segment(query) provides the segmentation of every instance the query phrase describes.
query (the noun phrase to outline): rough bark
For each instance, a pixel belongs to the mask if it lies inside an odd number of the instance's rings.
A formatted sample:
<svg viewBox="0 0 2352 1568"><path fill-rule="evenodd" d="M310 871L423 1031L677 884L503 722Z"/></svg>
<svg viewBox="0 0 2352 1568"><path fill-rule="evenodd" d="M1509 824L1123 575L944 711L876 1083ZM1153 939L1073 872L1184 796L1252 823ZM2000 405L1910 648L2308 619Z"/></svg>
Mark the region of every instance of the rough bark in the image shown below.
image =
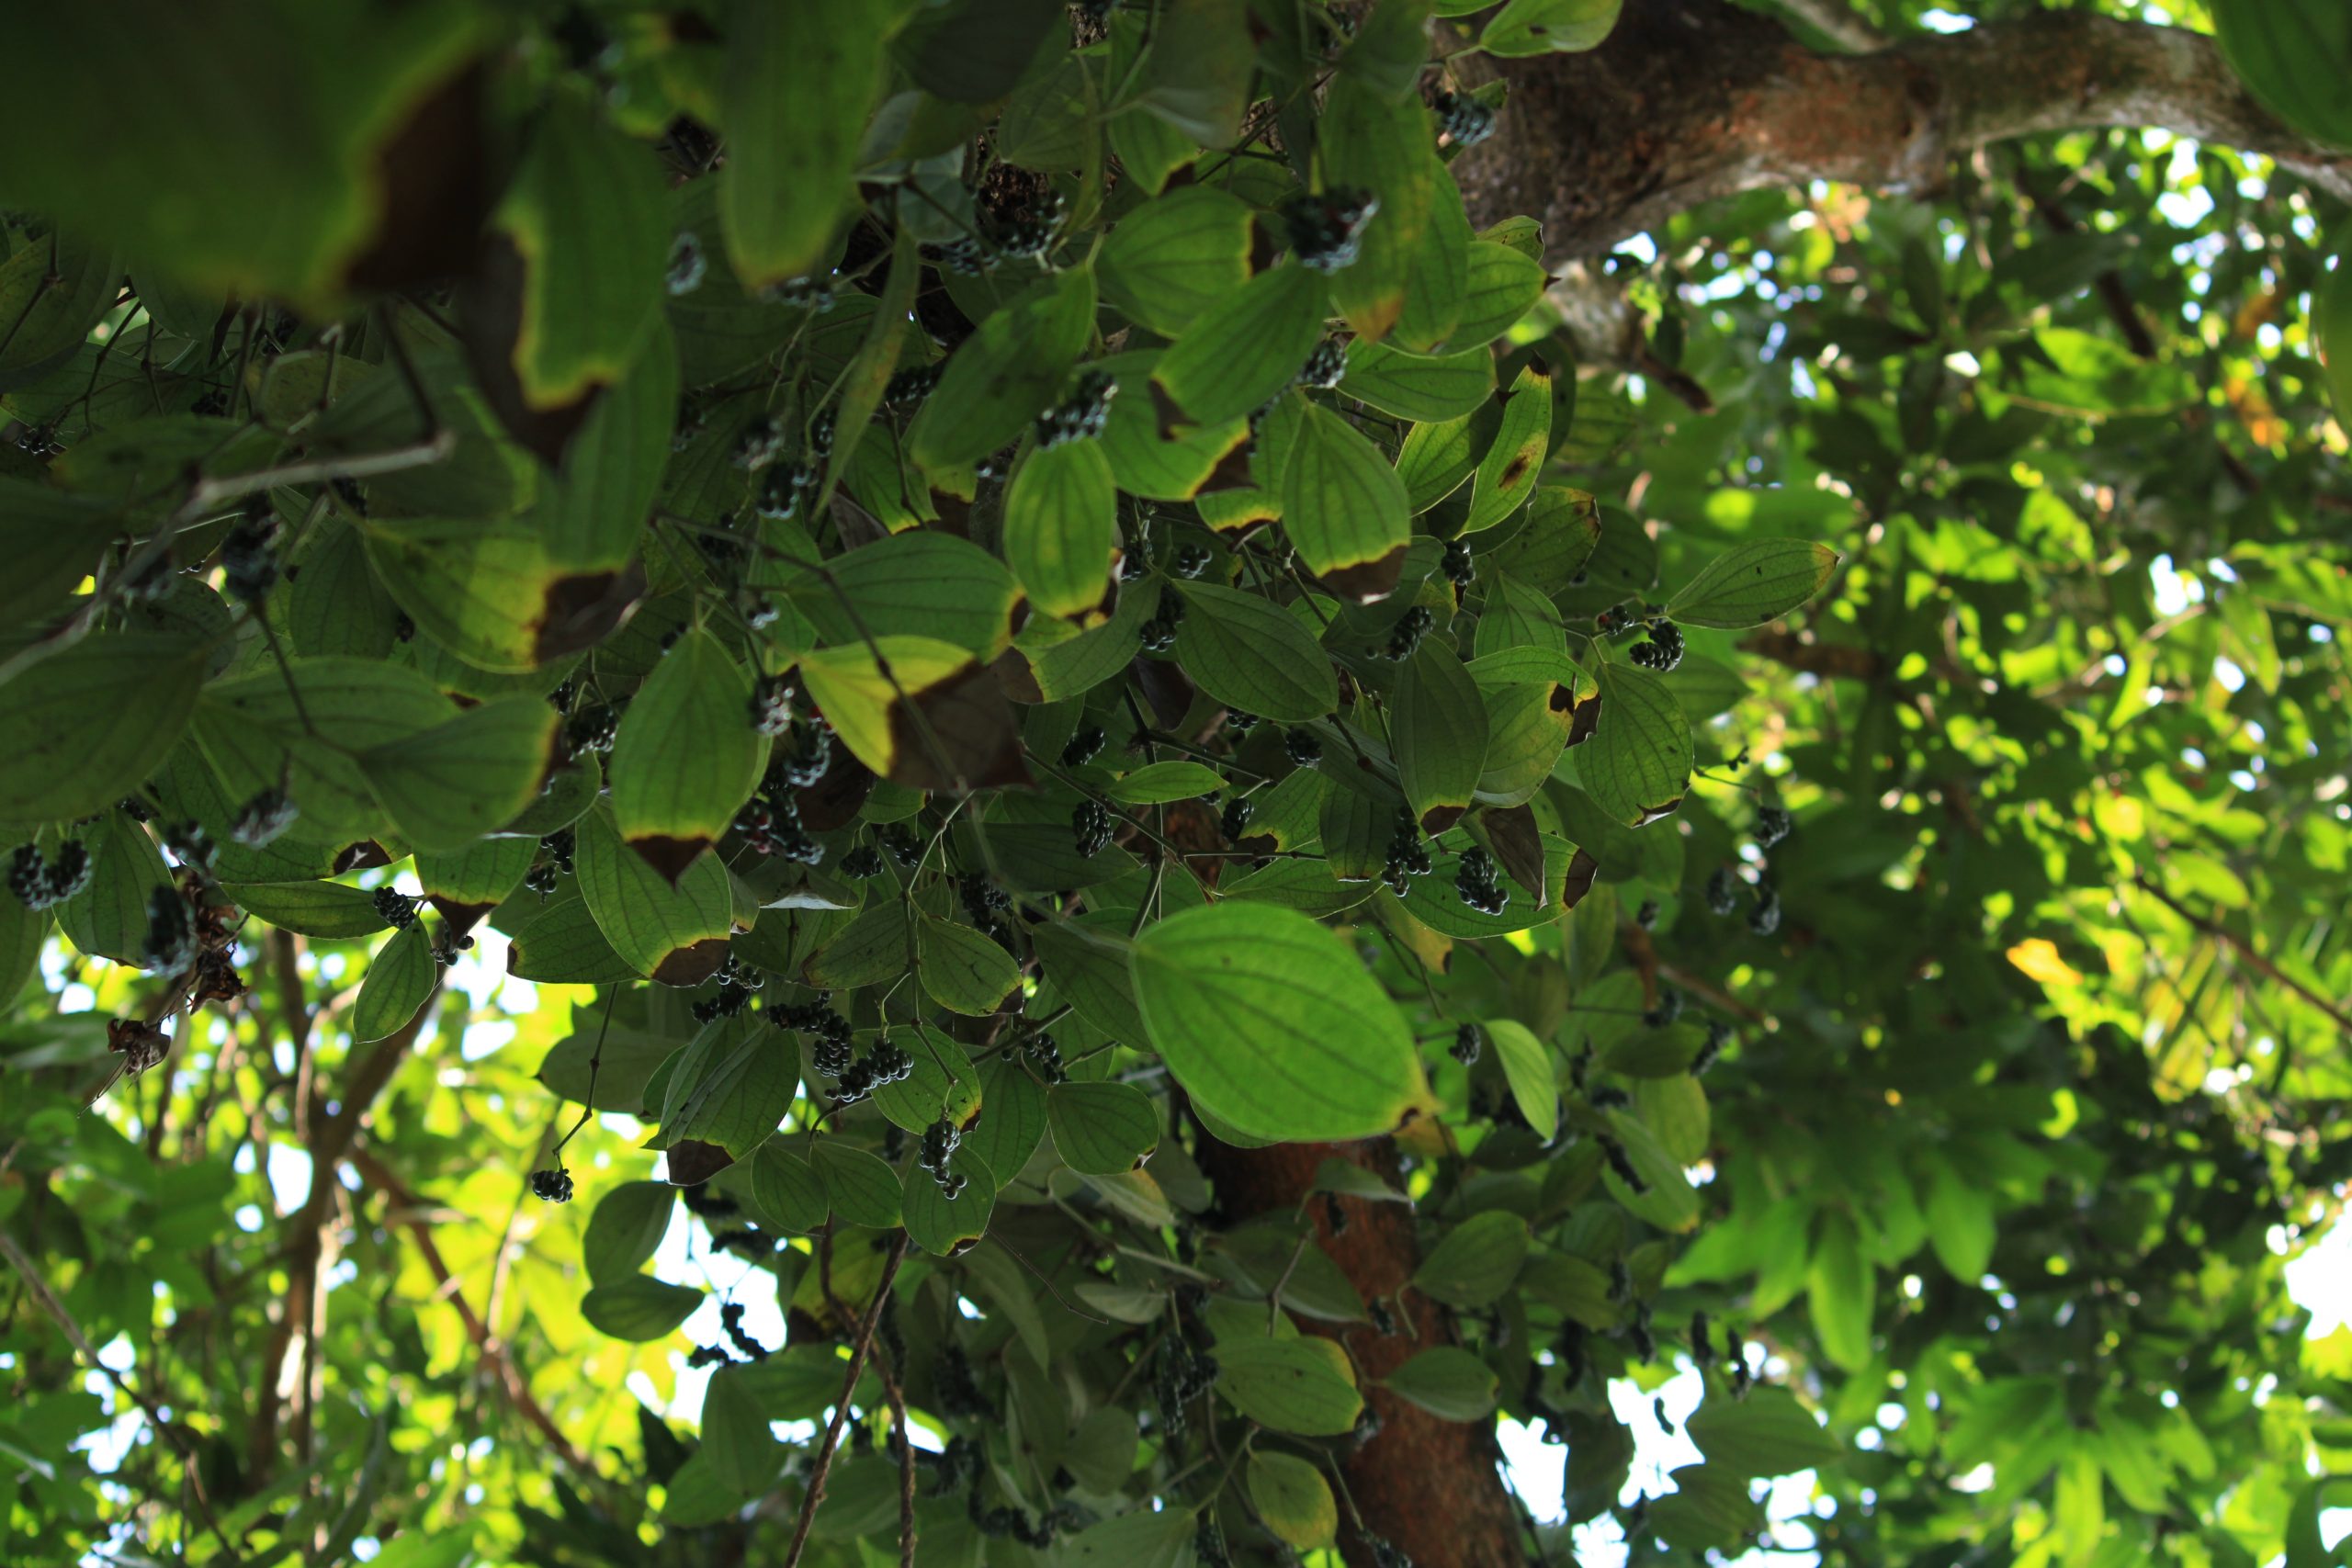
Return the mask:
<svg viewBox="0 0 2352 1568"><path fill-rule="evenodd" d="M1380 1432L1341 1463L1349 1495L1371 1529L1424 1568L1520 1568L1529 1561L1518 1510L1498 1472L1499 1454L1491 1423L1443 1421L1379 1389L1367 1388L1367 1403L1381 1421ZM1420 1260L1412 1212L1405 1204L1341 1199L1342 1229L1332 1231L1325 1199L1309 1205L1315 1244L1329 1255L1366 1299L1402 1300L1396 1335L1384 1336L1370 1326L1304 1322L1301 1328L1342 1342L1363 1380L1384 1377L1425 1348L1457 1343L1450 1313L1406 1286ZM1204 1138L1201 1163L1228 1219L1298 1209L1324 1159L1335 1157L1363 1166L1393 1183L1398 1182L1397 1150L1385 1139L1346 1145L1287 1145L1244 1150ZM1340 1547L1350 1568L1368 1568L1374 1558L1343 1506Z"/></svg>
<svg viewBox="0 0 2352 1568"><path fill-rule="evenodd" d="M1524 212L1544 220L1550 256L1589 257L1710 199L1821 179L1919 195L1937 189L1956 157L1996 141L2089 128L2150 127L2276 158L2287 171L2337 197L2352 200L2352 155L2315 148L2278 123L2243 89L2209 36L2078 12L2048 11L1947 35L1920 35L1869 54L1826 54L1804 48L1774 20L1715 0L1627 0L1616 30L1597 51L1482 64L1511 86L1497 137L1454 164L1476 220Z"/></svg>

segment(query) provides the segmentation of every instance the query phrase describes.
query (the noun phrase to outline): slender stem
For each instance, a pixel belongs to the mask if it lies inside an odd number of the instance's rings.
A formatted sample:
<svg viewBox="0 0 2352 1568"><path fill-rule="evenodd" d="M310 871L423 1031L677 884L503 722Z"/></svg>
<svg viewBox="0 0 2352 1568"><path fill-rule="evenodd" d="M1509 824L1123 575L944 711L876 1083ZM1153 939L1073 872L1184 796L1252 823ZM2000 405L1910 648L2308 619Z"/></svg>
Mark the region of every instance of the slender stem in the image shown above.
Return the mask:
<svg viewBox="0 0 2352 1568"><path fill-rule="evenodd" d="M802 1502L783 1568L798 1568L818 1506L821 1499L858 1380L863 1374L878 1321L908 1249L910 1238L903 1230L892 1241L875 1299L858 1330L840 1395Z"/></svg>

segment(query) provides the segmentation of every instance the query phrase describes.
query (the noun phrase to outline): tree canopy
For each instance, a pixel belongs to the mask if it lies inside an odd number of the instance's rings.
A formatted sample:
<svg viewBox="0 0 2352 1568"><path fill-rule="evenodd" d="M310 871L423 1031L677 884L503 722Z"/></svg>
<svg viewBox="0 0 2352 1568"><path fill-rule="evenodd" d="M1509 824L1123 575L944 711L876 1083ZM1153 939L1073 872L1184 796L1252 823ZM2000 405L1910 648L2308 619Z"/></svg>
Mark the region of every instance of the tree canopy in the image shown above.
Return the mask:
<svg viewBox="0 0 2352 1568"><path fill-rule="evenodd" d="M0 1561L595 1568L1668 1562L2323 1568L2352 1560L2352 1330L2289 1289L2351 1179L2349 371L2352 17L2337 1L2007 0L137 0L14 23L0 67L20 143L0 183Z"/></svg>

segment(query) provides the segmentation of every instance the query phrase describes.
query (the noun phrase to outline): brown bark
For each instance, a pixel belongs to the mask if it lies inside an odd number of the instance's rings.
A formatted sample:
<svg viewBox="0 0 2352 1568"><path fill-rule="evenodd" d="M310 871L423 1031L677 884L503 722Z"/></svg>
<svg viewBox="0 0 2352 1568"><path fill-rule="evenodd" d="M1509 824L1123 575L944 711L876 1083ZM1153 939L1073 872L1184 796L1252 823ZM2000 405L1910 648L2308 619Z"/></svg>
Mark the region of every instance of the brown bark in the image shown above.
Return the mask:
<svg viewBox="0 0 2352 1568"><path fill-rule="evenodd" d="M1491 1423L1444 1421L1377 1388L1366 1387L1366 1401L1381 1421L1379 1434L1341 1461L1348 1494L1369 1528L1424 1568L1521 1568L1528 1560L1516 1506L1498 1473L1499 1454ZM1423 1348L1457 1342L1450 1313L1406 1286L1420 1261L1412 1210L1406 1204L1340 1198L1344 1227L1333 1233L1324 1198L1309 1205L1315 1244L1328 1253L1365 1298L1402 1299L1396 1335L1384 1336L1368 1326L1303 1321L1301 1328L1341 1342L1364 1382L1385 1376ZM1396 1185L1399 1176L1396 1145L1385 1139L1347 1145L1308 1144L1240 1149L1204 1137L1200 1161L1228 1219L1297 1209L1327 1157L1358 1163ZM1371 1549L1343 1506L1340 1546L1351 1568L1372 1564Z"/></svg>
<svg viewBox="0 0 2352 1568"><path fill-rule="evenodd" d="M2147 127L2275 157L2287 171L2338 197L2352 199L2352 156L2312 147L2276 120L2239 85L2211 38L2184 29L2125 22L2085 12L2048 11L1950 34L1922 34L1869 54L1824 54L1804 48L1773 20L1716 0L1627 0L1614 33L1597 51L1482 64L1511 87L1496 138L1454 164L1476 220L1524 212L1544 222L1548 252L1556 258L1589 257L1702 202L1744 192L1830 179L1878 190L1932 193L1957 156L1998 141L2082 129Z"/></svg>

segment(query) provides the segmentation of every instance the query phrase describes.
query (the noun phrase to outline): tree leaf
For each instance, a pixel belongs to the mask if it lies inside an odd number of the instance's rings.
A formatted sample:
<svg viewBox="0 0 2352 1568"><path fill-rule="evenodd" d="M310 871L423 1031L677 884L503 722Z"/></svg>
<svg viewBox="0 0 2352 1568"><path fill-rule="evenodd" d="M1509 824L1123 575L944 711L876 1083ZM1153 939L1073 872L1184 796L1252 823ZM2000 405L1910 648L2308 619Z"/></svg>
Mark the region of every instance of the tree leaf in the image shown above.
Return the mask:
<svg viewBox="0 0 2352 1568"><path fill-rule="evenodd" d="M951 1256L966 1250L986 1234L997 1194L996 1179L988 1165L974 1152L959 1147L948 1159L950 1172L963 1179L963 1189L952 1200L945 1195L932 1174L916 1162L910 1162L905 1174L900 1201L906 1230L916 1245L935 1255Z"/></svg>
<svg viewBox="0 0 2352 1568"><path fill-rule="evenodd" d="M1117 488L1100 441L1079 440L1029 452L1014 473L1005 498L1003 549L1014 574L1036 608L1050 615L1075 616L1094 607L1103 598L1118 547Z"/></svg>
<svg viewBox="0 0 2352 1568"><path fill-rule="evenodd" d="M1438 186L1444 178L1431 152L1433 139L1428 110L1417 95L1390 99L1363 81L1343 74L1330 85L1323 114L1318 149L1327 185L1370 190L1380 205L1361 237L1357 260L1330 276L1333 302L1361 340L1378 344L1405 317L1415 253L1430 234ZM1435 346L1425 332L1407 346L1424 348Z"/></svg>
<svg viewBox="0 0 2352 1568"><path fill-rule="evenodd" d="M1579 773L1586 790L1601 807L1619 821L1637 825L1671 813L1679 807L1690 779L1693 758L1690 725L1670 690L1657 676L1611 661L1601 666L1599 718L1591 738L1577 752Z"/></svg>
<svg viewBox="0 0 2352 1568"><path fill-rule="evenodd" d="M1474 479L1470 513L1462 526L1464 534L1490 528L1509 519L1536 489L1549 446L1552 412L1552 382L1549 375L1532 364L1521 371L1503 399L1501 422L1492 443L1479 461Z"/></svg>
<svg viewBox="0 0 2352 1568"><path fill-rule="evenodd" d="M600 1284L591 1289L581 1302L581 1312L592 1326L611 1337L638 1343L664 1338L679 1327L701 1303L704 1292L691 1287L671 1284L644 1275L611 1284Z"/></svg>
<svg viewBox="0 0 2352 1568"><path fill-rule="evenodd" d="M1047 1129L1044 1088L1017 1062L993 1055L981 1067L980 1113L966 1133L964 1145L988 1165L1000 1188L1012 1184L1036 1150Z"/></svg>
<svg viewBox="0 0 2352 1568"><path fill-rule="evenodd" d="M909 454L918 466L930 471L967 464L1012 442L1052 401L1087 343L1096 307L1093 275L1083 266L1039 282L1014 301L988 316L947 361L939 384L925 401L909 434Z"/></svg>
<svg viewBox="0 0 2352 1568"><path fill-rule="evenodd" d="M1453 1346L1439 1346L1419 1352L1382 1381L1388 1391L1447 1421L1471 1422L1489 1416L1495 1408L1498 1379L1487 1364L1467 1349Z"/></svg>
<svg viewBox="0 0 2352 1568"><path fill-rule="evenodd" d="M716 1372L707 1386L701 1411L701 1457L722 1485L740 1498L757 1496L774 1483L783 1456L746 1369L729 1366Z"/></svg>
<svg viewBox="0 0 2352 1568"><path fill-rule="evenodd" d="M985 1016L995 1011L1020 981L1020 971L1011 956L992 939L971 927L919 913L916 925L917 950L924 992L948 1010L971 1016Z"/></svg>
<svg viewBox="0 0 2352 1568"><path fill-rule="evenodd" d="M813 1165L823 1180L833 1213L851 1224L884 1230L899 1224L901 1181L890 1167L872 1155L842 1143L838 1138L820 1137L813 1146Z"/></svg>
<svg viewBox="0 0 2352 1568"><path fill-rule="evenodd" d="M1687 1430L1710 1464L1741 1478L1770 1477L1826 1466L1843 1457L1843 1445L1784 1388L1768 1385L1752 1389L1745 1399L1734 1404L1710 1396L1690 1420Z"/></svg>
<svg viewBox="0 0 2352 1568"><path fill-rule="evenodd" d="M1870 1362L1872 1354L1871 1331L1876 1292L1874 1271L1861 1249L1853 1223L1836 1211L1822 1213L1806 1276L1807 1309L1825 1354L1839 1368L1857 1372Z"/></svg>
<svg viewBox="0 0 2352 1568"><path fill-rule="evenodd" d="M1447 343L1461 355L1483 347L1510 330L1537 305L1548 280L1538 256L1531 256L1508 245L1482 239L1474 241L1465 248L1466 281L1462 311Z"/></svg>
<svg viewBox="0 0 2352 1568"><path fill-rule="evenodd" d="M1126 804L1153 804L1199 798L1216 794L1225 786L1225 776L1203 763L1187 761L1165 761L1137 768L1113 782L1103 792L1109 798Z"/></svg>
<svg viewBox="0 0 2352 1568"><path fill-rule="evenodd" d="M718 968L732 925L732 898L725 868L714 852L706 851L672 880L654 869L623 842L607 809L601 807L582 820L577 836L577 874L588 909L615 953L638 973L668 985L697 985Z"/></svg>
<svg viewBox="0 0 2352 1568"><path fill-rule="evenodd" d="M1426 637L1401 671L1392 700L1393 742L1400 785L1423 830L1436 834L1452 826L1473 800L1483 773L1487 734L1487 717L1478 687L1452 649L1434 636Z"/></svg>
<svg viewBox="0 0 2352 1568"><path fill-rule="evenodd" d="M1186 186L1142 205L1121 220L1106 239L1096 266L1104 299L1136 322L1165 337L1177 338L1194 319L1249 282L1252 226L1250 209L1228 192L1210 186Z"/></svg>
<svg viewBox="0 0 2352 1568"><path fill-rule="evenodd" d="M1349 344L1344 387L1345 394L1396 417L1423 422L1443 422L1464 416L1486 402L1495 389L1494 358L1482 345L1439 356L1413 355L1360 337Z"/></svg>
<svg viewBox="0 0 2352 1568"><path fill-rule="evenodd" d="M1313 1462L1295 1455L1272 1451L1252 1451L1246 1477L1250 1499L1266 1527L1295 1550L1311 1552L1330 1546L1337 1538L1338 1506L1329 1484Z"/></svg>
<svg viewBox="0 0 2352 1568"><path fill-rule="evenodd" d="M746 288L757 288L821 272L837 228L854 205L859 140L880 86L882 54L902 7L772 6L746 0L728 7L721 98L729 154L719 175L718 196L729 255Z"/></svg>
<svg viewBox="0 0 2352 1568"><path fill-rule="evenodd" d="M1149 1096L1130 1085L1113 1082L1060 1083L1046 1090L1046 1113L1058 1154L1072 1169L1090 1174L1123 1172L1139 1167L1158 1145L1160 1134L1159 1113Z"/></svg>
<svg viewBox="0 0 2352 1568"><path fill-rule="evenodd" d="M1173 404L1181 418L1211 426L1244 417L1290 385L1321 336L1327 296L1324 274L1297 265L1281 265L1262 271L1200 312L1159 359L1152 376L1152 386Z"/></svg>
<svg viewBox="0 0 2352 1568"><path fill-rule="evenodd" d="M421 921L395 933L372 957L351 1013L350 1029L355 1042L384 1040L408 1023L429 998L437 979L438 967Z"/></svg>
<svg viewBox="0 0 2352 1568"><path fill-rule="evenodd" d="M1215 1352L1219 1369L1216 1386L1243 1416L1274 1430L1303 1436L1337 1436L1351 1430L1363 1406L1346 1352L1330 1340L1309 1337L1289 1338L1218 1339Z"/></svg>
<svg viewBox="0 0 2352 1568"><path fill-rule="evenodd" d="M759 781L766 746L751 721L752 684L717 637L705 628L690 628L660 660L621 718L608 772L615 827L636 851L665 874L681 871L726 830Z"/></svg>
<svg viewBox="0 0 2352 1568"><path fill-rule="evenodd" d="M0 707L0 821L65 820L95 814L132 791L163 761L189 722L205 673L203 646L186 637L149 633L125 632L91 637L35 665L7 682Z"/></svg>
<svg viewBox="0 0 2352 1568"><path fill-rule="evenodd" d="M582 1238L582 1260L593 1284L620 1283L634 1276L652 1258L669 1226L675 1206L675 1189L664 1181L633 1181L611 1188L599 1199Z"/></svg>
<svg viewBox="0 0 2352 1568"><path fill-rule="evenodd" d="M541 699L520 696L491 699L429 728L362 752L357 759L391 820L409 842L423 851L456 851L509 822L535 797L548 766L560 716Z"/></svg>
<svg viewBox="0 0 2352 1568"><path fill-rule="evenodd" d="M1760 625L1804 604L1825 586L1841 558L1826 546L1797 539L1764 539L1741 545L1715 558L1670 599L1664 614L1670 619L1685 625L1737 629Z"/></svg>
<svg viewBox="0 0 2352 1568"><path fill-rule="evenodd" d="M671 1075L659 1120L664 1147L692 1141L714 1145L737 1160L747 1157L774 1134L800 1089L800 1065L797 1053L757 1014L746 1012L708 1024L679 1056Z"/></svg>
<svg viewBox="0 0 2352 1568"><path fill-rule="evenodd" d="M1622 0L1511 0L1487 22L1480 36L1479 46L1486 53L1507 58L1589 51L1602 43L1615 26Z"/></svg>
<svg viewBox="0 0 2352 1568"><path fill-rule="evenodd" d="M60 930L80 953L139 967L147 967L146 942L151 897L156 890L172 886L172 877L148 829L123 811L109 810L81 837L93 863L87 887L54 909Z"/></svg>
<svg viewBox="0 0 2352 1568"><path fill-rule="evenodd" d="M1513 1213L1489 1209L1472 1215L1455 1226L1423 1260L1411 1280L1415 1289L1458 1309L1474 1310L1497 1301L1517 1277L1527 1254L1530 1237L1526 1223Z"/></svg>
<svg viewBox="0 0 2352 1568"><path fill-rule="evenodd" d="M760 1145L751 1161L753 1202L773 1227L801 1234L821 1229L831 1211L826 1187L813 1164L785 1147L781 1139L771 1139Z"/></svg>
<svg viewBox="0 0 2352 1568"><path fill-rule="evenodd" d="M1300 914L1267 905L1226 903L1177 914L1148 927L1136 943L1133 959L1136 998L1152 1043L1175 1077L1200 1103L1245 1134L1275 1139L1344 1140L1394 1130L1427 1102L1419 1058L1406 1019L1339 939Z"/></svg>
<svg viewBox="0 0 2352 1568"><path fill-rule="evenodd" d="M1329 659L1295 618L1259 595L1205 582L1189 581L1178 585L1188 610L1178 629L1177 660L1203 692L1222 704L1281 722L1298 723L1321 716L1337 705L1337 685Z"/></svg>
<svg viewBox="0 0 2352 1568"><path fill-rule="evenodd" d="M314 882L277 885L224 885L222 890L241 907L268 924L320 940L346 941L367 937L387 929L387 923L375 908L373 895L361 889L333 883Z"/></svg>
<svg viewBox="0 0 2352 1568"><path fill-rule="evenodd" d="M1347 596L1363 601L1384 597L1396 585L1398 564L1411 531L1404 485L1385 457L1369 439L1336 413L1306 402L1291 445L1281 484L1283 528L1309 569Z"/></svg>
<svg viewBox="0 0 2352 1568"><path fill-rule="evenodd" d="M1550 1047L1524 1025L1510 1018L1489 1018L1481 1024L1498 1055L1515 1103L1537 1137L1548 1143L1557 1131L1560 1114L1555 1063Z"/></svg>

